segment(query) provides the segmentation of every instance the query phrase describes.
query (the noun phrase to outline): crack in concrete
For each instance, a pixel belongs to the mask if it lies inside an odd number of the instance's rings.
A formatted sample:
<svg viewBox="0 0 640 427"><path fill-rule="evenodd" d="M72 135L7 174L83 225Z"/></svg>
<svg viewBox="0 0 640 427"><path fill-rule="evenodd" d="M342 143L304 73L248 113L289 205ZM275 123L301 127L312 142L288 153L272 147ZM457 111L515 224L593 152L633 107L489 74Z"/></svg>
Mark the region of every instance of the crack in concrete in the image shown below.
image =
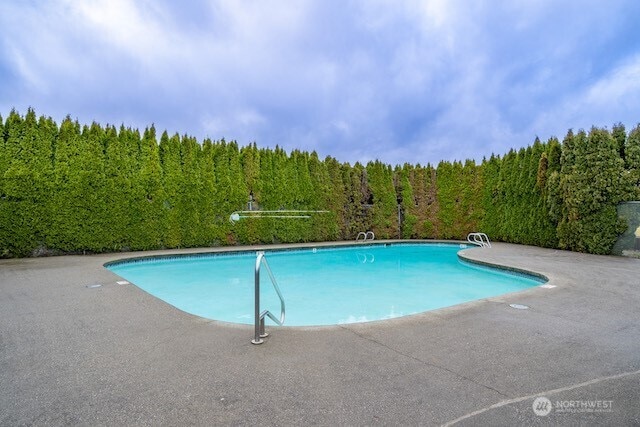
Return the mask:
<svg viewBox="0 0 640 427"><path fill-rule="evenodd" d="M600 377L580 383L575 384L556 389L541 391L537 393L501 401L491 405L477 410L450 421L442 425L442 427L448 427L486 412L495 409L512 404L535 398L541 396L548 396L560 393L565 391L569 391L606 381L623 378L635 375L640 375L640 370L627 372L609 376Z"/></svg>

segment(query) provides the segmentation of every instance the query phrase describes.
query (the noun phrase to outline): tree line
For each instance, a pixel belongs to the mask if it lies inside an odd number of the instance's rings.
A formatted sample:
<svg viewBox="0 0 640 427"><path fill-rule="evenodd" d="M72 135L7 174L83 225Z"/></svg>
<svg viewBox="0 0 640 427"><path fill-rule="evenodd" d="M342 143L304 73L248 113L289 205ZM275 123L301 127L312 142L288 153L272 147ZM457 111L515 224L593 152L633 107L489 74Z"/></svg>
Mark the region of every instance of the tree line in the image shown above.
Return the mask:
<svg viewBox="0 0 640 427"><path fill-rule="evenodd" d="M471 231L484 231L494 240L601 254L609 253L618 235L626 229L626 223L617 216L616 207L620 202L640 198L640 125L629 132L619 123L610 130L593 127L590 131L569 131L561 143L554 137L543 143L537 139L530 146L502 155L494 155L478 164L472 160L422 165L390 165L377 161L352 165L330 157L320 159L316 153L259 148L255 143L241 147L234 141L204 139L202 143L187 135L158 134L153 125L141 131L124 126L81 125L67 116L60 124L29 109L24 116L12 110L4 121L0 115L0 257L10 257L264 243L286 243L354 239L360 231L373 230L378 238L462 239ZM267 218L229 222L231 212L248 209L248 202L260 210L292 209L326 211L302 220Z"/></svg>

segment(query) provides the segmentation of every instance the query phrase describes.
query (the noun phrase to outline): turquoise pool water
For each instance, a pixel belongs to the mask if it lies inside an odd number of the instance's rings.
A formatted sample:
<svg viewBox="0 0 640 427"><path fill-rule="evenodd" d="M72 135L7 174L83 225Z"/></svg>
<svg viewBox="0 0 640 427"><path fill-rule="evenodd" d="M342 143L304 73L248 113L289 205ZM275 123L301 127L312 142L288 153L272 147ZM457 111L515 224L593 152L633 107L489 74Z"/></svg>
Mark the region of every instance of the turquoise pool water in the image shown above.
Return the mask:
<svg viewBox="0 0 640 427"><path fill-rule="evenodd" d="M324 325L371 321L404 316L525 289L542 284L542 280L535 277L475 265L460 261L456 253L462 248L457 244L394 244L382 245L339 247L266 252L266 258L277 280L286 303L286 325L293 326ZM253 324L255 252L229 254L216 254L119 262L106 267L151 294L184 311L206 318L237 323ZM281 307L269 280L267 272L262 270L261 307L278 315Z"/></svg>

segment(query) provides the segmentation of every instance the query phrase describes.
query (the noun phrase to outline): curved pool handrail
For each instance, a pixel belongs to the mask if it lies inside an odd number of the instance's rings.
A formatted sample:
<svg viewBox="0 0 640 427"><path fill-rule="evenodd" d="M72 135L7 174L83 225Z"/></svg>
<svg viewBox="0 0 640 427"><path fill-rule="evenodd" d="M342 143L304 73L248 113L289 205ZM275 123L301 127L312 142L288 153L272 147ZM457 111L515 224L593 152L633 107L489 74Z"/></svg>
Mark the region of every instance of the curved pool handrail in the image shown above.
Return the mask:
<svg viewBox="0 0 640 427"><path fill-rule="evenodd" d="M489 239L487 235L484 233L478 232L468 233L467 240L468 242L479 246L483 248L491 248L491 244Z"/></svg>
<svg viewBox="0 0 640 427"><path fill-rule="evenodd" d="M373 231L361 232L363 231L359 232L356 238L356 242L360 241L360 237L362 236L362 240L363 242L369 240L375 240L375 235Z"/></svg>
<svg viewBox="0 0 640 427"><path fill-rule="evenodd" d="M259 251L256 253L255 274L255 285L254 289L255 293L254 300L254 338L251 342L254 344L260 344L264 342L263 338L267 337L269 335L265 331L265 316L267 316L281 327L284 323L286 314L285 307L285 302L276 280L266 260L264 251ZM263 264L266 269L272 284L280 300L281 310L280 317L279 319L272 313L268 310L260 311L260 269Z"/></svg>

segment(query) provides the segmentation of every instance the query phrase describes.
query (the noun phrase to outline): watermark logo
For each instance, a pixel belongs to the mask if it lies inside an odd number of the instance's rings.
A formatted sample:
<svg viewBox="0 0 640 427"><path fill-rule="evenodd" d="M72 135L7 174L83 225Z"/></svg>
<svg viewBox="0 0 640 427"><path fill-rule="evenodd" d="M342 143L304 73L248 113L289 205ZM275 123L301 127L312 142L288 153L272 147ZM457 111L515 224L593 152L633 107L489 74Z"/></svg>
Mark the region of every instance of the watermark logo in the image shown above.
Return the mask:
<svg viewBox="0 0 640 427"><path fill-rule="evenodd" d="M533 401L532 408L534 412L537 416L547 416L555 409L555 413L608 413L613 411L613 400L559 400L552 404L551 400L544 396L540 396Z"/></svg>
<svg viewBox="0 0 640 427"><path fill-rule="evenodd" d="M552 402L547 398L542 396L536 398L533 402L532 406L534 413L538 416L548 416L552 409Z"/></svg>

